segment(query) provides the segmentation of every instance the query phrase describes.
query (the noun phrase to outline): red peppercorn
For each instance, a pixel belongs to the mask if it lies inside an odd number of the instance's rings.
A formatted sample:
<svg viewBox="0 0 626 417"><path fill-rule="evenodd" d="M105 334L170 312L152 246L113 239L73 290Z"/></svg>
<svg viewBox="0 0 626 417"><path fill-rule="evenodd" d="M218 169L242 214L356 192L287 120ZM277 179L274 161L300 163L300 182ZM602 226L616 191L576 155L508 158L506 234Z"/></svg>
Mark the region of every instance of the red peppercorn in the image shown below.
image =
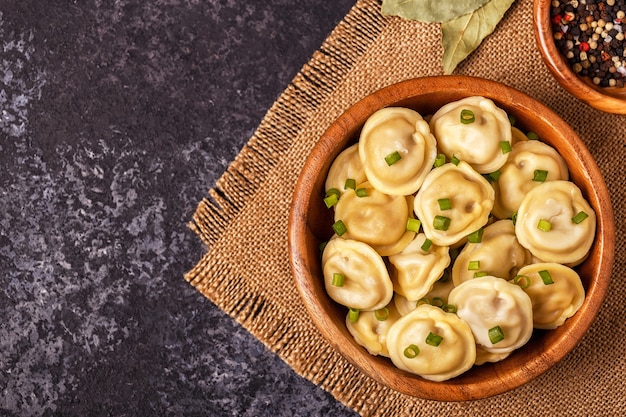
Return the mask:
<svg viewBox="0 0 626 417"><path fill-rule="evenodd" d="M590 47L589 43L587 42L581 42L579 46L580 51L586 52L589 51Z"/></svg>

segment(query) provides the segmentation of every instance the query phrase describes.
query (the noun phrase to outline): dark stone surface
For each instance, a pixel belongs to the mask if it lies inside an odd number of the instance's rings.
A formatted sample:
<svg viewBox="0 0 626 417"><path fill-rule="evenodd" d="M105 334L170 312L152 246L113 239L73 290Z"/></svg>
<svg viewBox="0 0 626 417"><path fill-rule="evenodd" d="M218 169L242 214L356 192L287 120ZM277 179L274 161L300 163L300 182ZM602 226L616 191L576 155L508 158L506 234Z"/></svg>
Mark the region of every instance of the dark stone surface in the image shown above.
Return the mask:
<svg viewBox="0 0 626 417"><path fill-rule="evenodd" d="M267 416L354 415L329 395L302 378L183 280L183 274L194 266L206 249L187 226L195 207L252 134L268 108L355 1L275 0L265 2L174 0L99 0L77 1L3 0L0 4L0 346L0 415L13 416L221 416Z"/></svg>

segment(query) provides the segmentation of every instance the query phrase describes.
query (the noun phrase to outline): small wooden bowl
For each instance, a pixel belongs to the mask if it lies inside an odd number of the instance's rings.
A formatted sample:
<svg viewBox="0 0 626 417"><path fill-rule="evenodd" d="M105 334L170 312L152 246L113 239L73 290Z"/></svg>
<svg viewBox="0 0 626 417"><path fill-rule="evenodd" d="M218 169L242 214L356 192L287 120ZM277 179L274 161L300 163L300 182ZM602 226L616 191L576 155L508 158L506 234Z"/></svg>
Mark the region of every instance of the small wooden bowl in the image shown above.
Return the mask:
<svg viewBox="0 0 626 417"><path fill-rule="evenodd" d="M551 7L551 0L534 0L534 30L537 46L544 62L551 73L561 86L576 98L592 107L605 112L617 114L626 114L626 88L608 87L601 87L596 85L587 77L579 76L573 71L565 58L560 53L554 40L550 15Z"/></svg>
<svg viewBox="0 0 626 417"><path fill-rule="evenodd" d="M585 145L568 125L547 107L525 94L496 82L478 78L459 76L440 76L408 80L382 89L363 99L349 109L334 122L319 140L306 161L295 188L289 220L289 246L291 266L296 286L312 320L330 345L368 376L399 392L424 399L451 401L474 400L499 394L520 386L546 371L573 349L592 323L600 307L609 283L614 253L614 219L607 189L601 173ZM319 245L332 235L333 213L323 205L325 179L332 161L345 148L358 140L360 130L367 118L380 108L391 106L403 106L415 109L423 115L431 114L444 104L474 95L480 95L491 99L499 106L517 118L517 126L523 130L536 132L542 140L556 148L569 164L571 180L579 186L597 214L597 235L588 259L577 268L586 291L586 299L579 312L557 329L550 331L535 331L531 340L503 361L474 367L469 371L446 382L433 382L398 369L387 358L373 356L355 342L345 326L346 309L331 300L325 290L321 270Z"/></svg>

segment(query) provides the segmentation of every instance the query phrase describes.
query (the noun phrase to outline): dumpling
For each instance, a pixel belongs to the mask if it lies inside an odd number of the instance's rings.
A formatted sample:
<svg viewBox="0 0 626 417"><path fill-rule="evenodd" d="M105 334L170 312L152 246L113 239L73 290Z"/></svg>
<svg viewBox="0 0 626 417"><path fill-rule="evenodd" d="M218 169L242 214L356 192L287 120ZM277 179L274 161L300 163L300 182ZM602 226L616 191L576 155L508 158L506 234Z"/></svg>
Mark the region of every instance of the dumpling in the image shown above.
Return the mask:
<svg viewBox="0 0 626 417"><path fill-rule="evenodd" d="M518 210L524 196L533 188L546 181L569 180L569 172L565 161L553 147L537 140L528 140L514 145L507 161L501 169L497 180L493 184L495 191L495 202L493 210L493 214L500 219L509 218Z"/></svg>
<svg viewBox="0 0 626 417"><path fill-rule="evenodd" d="M387 335L387 345L390 358L396 367L418 375L428 380L437 381L444 381L459 375L472 367L476 357L476 350L475 343L470 326L454 314L445 312L439 308L424 303L408 314L397 320L391 327Z"/></svg>
<svg viewBox="0 0 626 417"><path fill-rule="evenodd" d="M389 107L377 111L367 119L360 134L359 145L359 155L368 180L373 187L384 193L391 195L407 195L414 194L422 184L427 173L431 170L437 154L437 146L428 124L418 112L407 108L397 107Z"/></svg>
<svg viewBox="0 0 626 417"><path fill-rule="evenodd" d="M573 182L558 180L543 183L532 189L523 199L517 214L516 227L516 234L520 243L525 247L536 257L545 262L554 262L573 266L583 261L586 257L594 241L596 226L596 218L595 213L583 196L581 191Z"/></svg>
<svg viewBox="0 0 626 417"><path fill-rule="evenodd" d="M487 180L473 169L466 162L461 161L458 165L448 163L431 171L415 198L414 203L414 212L420 220L425 234L434 243L439 246L452 246L487 223L494 203L494 190Z"/></svg>
<svg viewBox="0 0 626 417"><path fill-rule="evenodd" d="M585 297L585 291L578 273L571 268L557 263L538 263L526 266L519 271L519 277L514 279L530 297L533 307L533 313L534 327L540 329L553 329L563 324L565 320L574 315L583 304Z"/></svg>
<svg viewBox="0 0 626 417"><path fill-rule="evenodd" d="M512 221L506 219L497 221L484 228L481 241L476 243L469 242L465 245L456 259L452 268L452 281L457 285L481 275L490 275L509 279L514 277L520 268L532 262L532 254L518 242L515 233L515 227Z"/></svg>
<svg viewBox="0 0 626 417"><path fill-rule="evenodd" d="M451 291L448 302L456 307L458 317L469 324L476 341L484 350L491 353L502 354L510 352L522 346L530 339L533 329L533 313L531 299L519 286L498 277L484 276L467 281L462 283Z"/></svg>
<svg viewBox="0 0 626 417"><path fill-rule="evenodd" d="M346 318L346 325L349 331L359 345L365 347L368 352L373 355L389 356L386 340L389 330L394 323L401 317L393 303L379 310L373 311L361 311L353 320L349 312Z"/></svg>
<svg viewBox="0 0 626 417"><path fill-rule="evenodd" d="M342 195L346 189L346 180L350 179L354 180L355 184L359 184L365 182L367 178L363 169L358 152L358 144L354 144L344 150L336 157L331 166L325 182L325 191L327 192L331 189L337 189Z"/></svg>
<svg viewBox="0 0 626 417"><path fill-rule="evenodd" d="M512 137L511 141L511 145L514 146L516 143L529 140L529 139L526 134L519 129L513 126L511 126Z"/></svg>
<svg viewBox="0 0 626 417"><path fill-rule="evenodd" d="M345 192L341 197L335 207L335 222L341 221L346 229L342 237L361 241L371 246L383 256L399 253L413 240L415 233L407 229L407 223L411 213L412 196L393 196L380 192L372 187L370 182L357 185L356 191ZM359 190L363 192L362 196L359 195Z"/></svg>
<svg viewBox="0 0 626 417"><path fill-rule="evenodd" d="M485 174L496 171L506 162L512 139L511 123L506 112L496 106L492 100L478 96L473 96L456 101L443 106L435 113L430 121L430 128L437 141L439 149L449 158L455 157L470 164L478 173Z"/></svg>
<svg viewBox="0 0 626 417"><path fill-rule="evenodd" d="M476 356L475 365L482 365L489 362L492 363L498 362L503 360L510 356L511 352L501 353L495 353L489 352L480 345L476 345Z"/></svg>
<svg viewBox="0 0 626 417"><path fill-rule="evenodd" d="M424 303L433 305L438 307L442 307L448 304L448 295L454 287L454 285L451 279L444 280L440 279L434 283L431 290L425 295L419 299L415 300L411 300L397 293L394 294L393 301L400 315L404 316L412 311L420 304Z"/></svg>
<svg viewBox="0 0 626 417"><path fill-rule="evenodd" d="M327 243L324 249L322 257L322 265L325 287L328 294L333 300L342 305L357 310L376 310L385 307L391 300L393 296L393 286L384 262L381 256L367 244L354 240L339 238L334 238Z"/></svg>
<svg viewBox="0 0 626 417"><path fill-rule="evenodd" d="M417 300L423 297L432 289L433 285L443 274L445 269L450 263L449 248L446 246L441 247L427 241L425 234L420 233L415 236L413 241L400 253L388 257L390 274L394 287L394 291L412 300Z"/></svg>

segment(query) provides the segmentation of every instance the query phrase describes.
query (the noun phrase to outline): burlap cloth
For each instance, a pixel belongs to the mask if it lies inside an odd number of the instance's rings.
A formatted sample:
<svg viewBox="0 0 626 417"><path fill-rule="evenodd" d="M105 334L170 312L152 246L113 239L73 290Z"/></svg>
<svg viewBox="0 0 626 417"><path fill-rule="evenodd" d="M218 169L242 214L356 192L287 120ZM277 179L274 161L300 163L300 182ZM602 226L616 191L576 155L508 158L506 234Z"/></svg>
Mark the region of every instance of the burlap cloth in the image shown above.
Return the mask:
<svg viewBox="0 0 626 417"><path fill-rule="evenodd" d="M626 326L624 318L625 224L620 215L626 189L623 178L626 155L626 118L599 112L577 101L557 85L545 67L536 48L532 27L532 0L517 0L496 29L469 58L457 68L456 73L490 78L522 90L550 107L572 126L586 143L605 176L614 205L617 229L616 257L611 285L598 317L579 345L559 364L535 380L513 391L483 400L455 403L422 400L397 393L370 379L333 351L310 321L292 280L287 249L287 219L294 186L305 159L318 138L338 115L364 96L384 86L413 77L442 74L439 26L381 16L379 1L359 0L270 109L251 139L206 198L200 202L190 225L208 247L208 252L185 277L189 282L276 353L298 373L328 391L340 401L364 416L489 415L508 416L521 415L622 416L626 405Z"/></svg>

